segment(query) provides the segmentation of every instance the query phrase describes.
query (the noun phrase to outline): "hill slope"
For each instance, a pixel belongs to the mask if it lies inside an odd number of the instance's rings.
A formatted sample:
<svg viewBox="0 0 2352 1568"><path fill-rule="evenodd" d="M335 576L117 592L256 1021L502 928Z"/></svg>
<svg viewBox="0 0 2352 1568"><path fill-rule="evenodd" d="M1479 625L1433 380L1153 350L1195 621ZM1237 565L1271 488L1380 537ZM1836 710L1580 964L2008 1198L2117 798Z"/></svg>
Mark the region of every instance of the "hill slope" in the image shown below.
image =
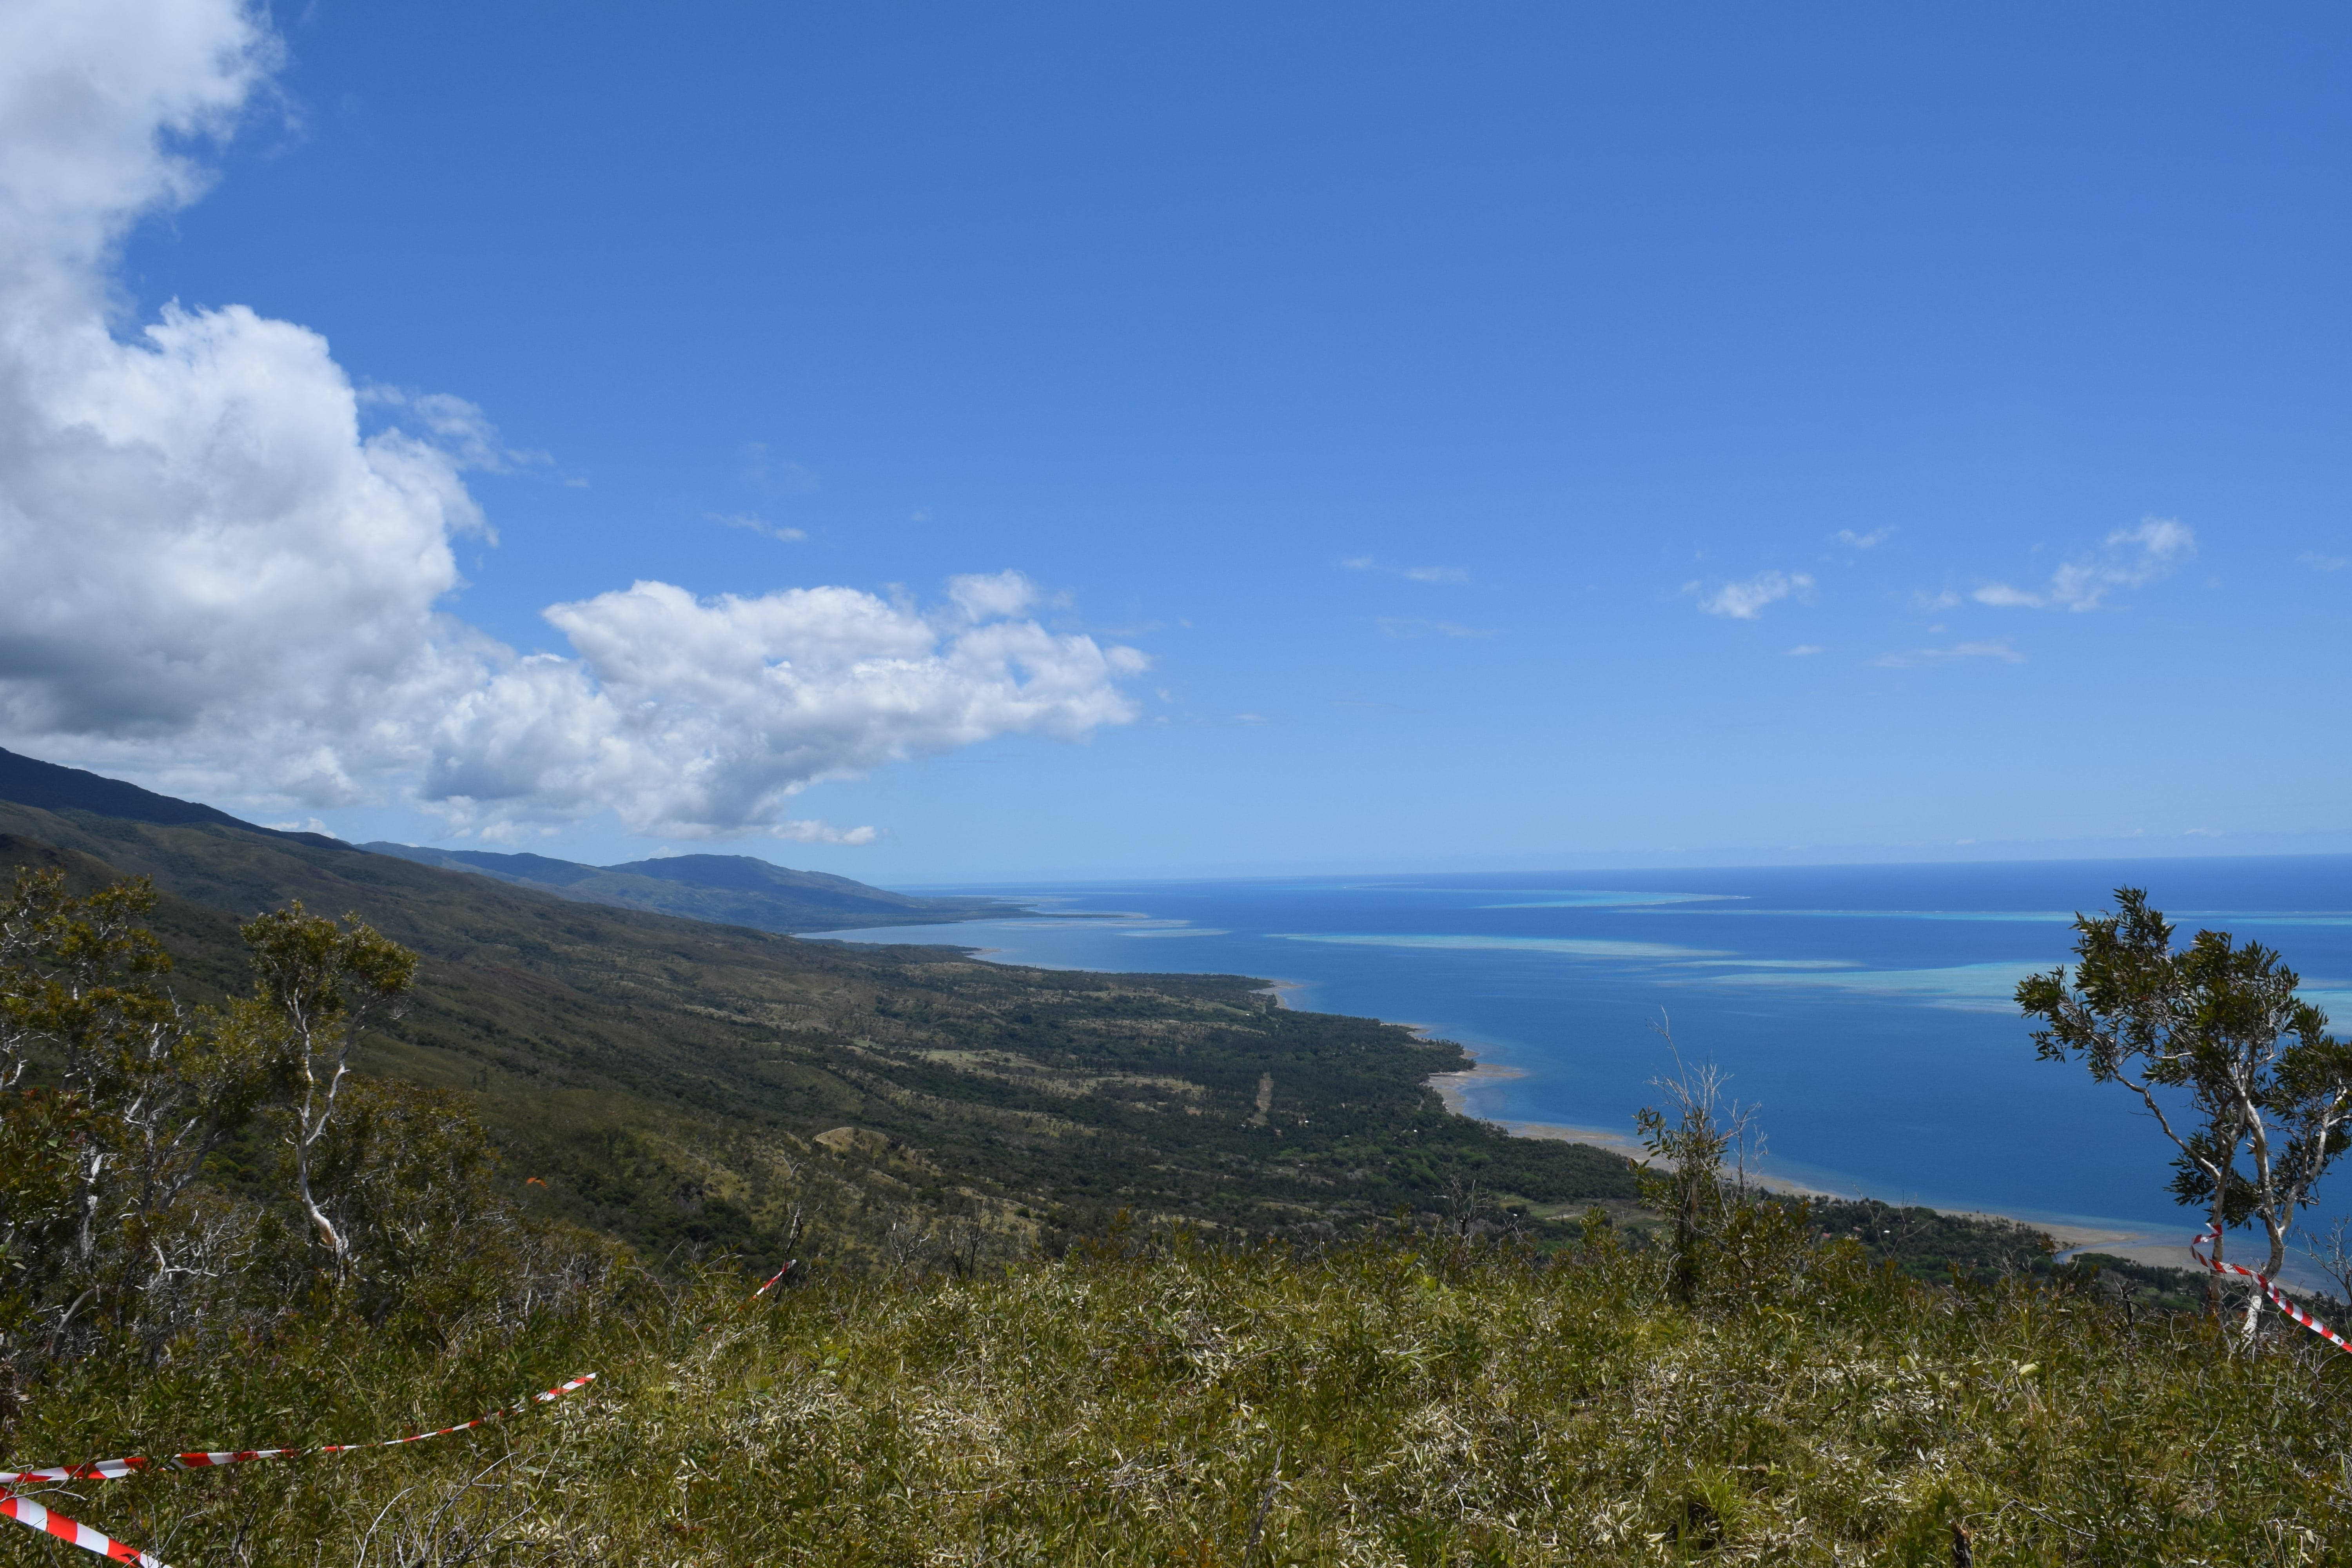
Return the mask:
<svg viewBox="0 0 2352 1568"><path fill-rule="evenodd" d="M356 913L426 958L414 1010L362 1054L365 1069L470 1093L508 1153L520 1196L653 1247L773 1249L801 1222L854 1250L897 1224L1050 1247L1122 1210L1261 1233L1324 1236L1398 1206L1433 1208L1467 1184L1548 1206L1632 1195L1627 1163L1588 1147L1517 1140L1444 1111L1425 1079L1468 1065L1461 1050L1372 1020L1276 1010L1246 977L1103 975L982 965L948 948L845 948L593 903L315 839L212 822L170 825L0 803L0 864L65 865L85 887L124 874L149 874L167 895L155 926L177 956L184 995L200 1001L245 984L236 921L297 897L317 910Z"/></svg>
<svg viewBox="0 0 2352 1568"><path fill-rule="evenodd" d="M952 921L1012 911L1015 907L998 900L920 898L892 892L841 877L784 868L748 856L684 855L599 868L536 855L446 850L373 841L361 848L447 869L468 871L571 899L784 933Z"/></svg>
<svg viewBox="0 0 2352 1568"><path fill-rule="evenodd" d="M314 835L288 835L243 821L211 806L158 794L127 783L0 749L0 799L49 810L79 810L126 820L171 825L213 824L275 837L297 837L315 842L331 842Z"/></svg>

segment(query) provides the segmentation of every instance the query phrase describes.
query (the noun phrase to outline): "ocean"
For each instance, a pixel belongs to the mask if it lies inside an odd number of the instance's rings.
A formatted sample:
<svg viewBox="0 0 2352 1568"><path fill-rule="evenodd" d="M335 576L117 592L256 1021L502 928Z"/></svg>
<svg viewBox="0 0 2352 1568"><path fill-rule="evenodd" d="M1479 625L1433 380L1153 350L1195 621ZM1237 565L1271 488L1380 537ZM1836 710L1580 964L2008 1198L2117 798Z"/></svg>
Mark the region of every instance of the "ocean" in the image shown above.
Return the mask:
<svg viewBox="0 0 2352 1568"><path fill-rule="evenodd" d="M1654 1025L1668 1024L1683 1059L1718 1064L1735 1097L1759 1105L1769 1176L1828 1191L2169 1235L2195 1227L2165 1190L2171 1148L2126 1089L2094 1084L2082 1065L2041 1062L2011 996L2021 976L2069 960L2074 913L2108 909L2116 887L2143 886L2187 936L2208 926L2276 948L2303 977L2304 994L2352 1026L2352 856L2120 861L1015 884L974 889L1049 911L1039 917L831 933L837 941L968 944L997 962L1108 971L1239 973L1286 983L1288 1005L1414 1024L1516 1076L1483 1077L1468 1092L1472 1112L1498 1121L1586 1127L1623 1139L1674 1060Z"/></svg>

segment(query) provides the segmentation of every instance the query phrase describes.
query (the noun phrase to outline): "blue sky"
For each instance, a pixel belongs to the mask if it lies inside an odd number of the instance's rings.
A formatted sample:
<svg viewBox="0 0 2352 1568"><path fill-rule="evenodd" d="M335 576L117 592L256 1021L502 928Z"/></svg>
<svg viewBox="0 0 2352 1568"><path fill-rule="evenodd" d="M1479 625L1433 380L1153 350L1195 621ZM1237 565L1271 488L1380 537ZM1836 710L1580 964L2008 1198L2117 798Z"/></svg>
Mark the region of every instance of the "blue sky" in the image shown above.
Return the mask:
<svg viewBox="0 0 2352 1568"><path fill-rule="evenodd" d="M409 738L373 752L334 730L362 700L294 689L260 718L194 693L168 712L48 674L76 634L173 618L177 586L126 607L93 588L36 626L0 627L0 681L16 680L1 741L348 837L484 843L605 860L729 847L884 882L1034 876L2352 849L2342 670L2347 519L2347 21L2339 11L2189 6L706 6L692 10L315 3L256 33L225 109L167 137L213 174L194 186L106 198L113 335L132 346L173 303L309 328L361 396L362 434L415 439L457 477L405 559L446 538L460 583L416 579L445 654L462 627L510 678L576 668L577 691L620 700L619 629L643 580L684 595L625 625L665 627L718 597L838 586L939 627L951 581L1014 571L1029 586L955 625L1030 626L1072 693L1039 716L875 733L812 762L772 763L730 815L645 781L734 742L719 717L620 775ZM384 655L416 736L481 698ZM247 671L304 668L359 612L256 641ZM331 552L304 557L320 582L391 572Z"/></svg>

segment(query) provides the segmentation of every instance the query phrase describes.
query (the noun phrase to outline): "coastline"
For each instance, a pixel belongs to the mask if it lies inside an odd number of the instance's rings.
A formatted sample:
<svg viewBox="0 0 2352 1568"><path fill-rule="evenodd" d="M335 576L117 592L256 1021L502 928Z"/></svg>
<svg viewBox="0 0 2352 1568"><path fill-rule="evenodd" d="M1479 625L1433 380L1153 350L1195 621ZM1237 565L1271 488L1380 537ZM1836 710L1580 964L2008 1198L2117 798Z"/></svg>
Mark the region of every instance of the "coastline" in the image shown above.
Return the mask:
<svg viewBox="0 0 2352 1568"><path fill-rule="evenodd" d="M2160 1228L2108 1221L2053 1219L2032 1214L1897 1203L1962 1219L1999 1220L2050 1235L2062 1260L2079 1252L2095 1251L2147 1265L2200 1272L2185 1242L2197 1226L2193 1220ZM1518 1068L1476 1060L1476 1052L1464 1047L1475 1064L1466 1069L1433 1075L1425 1080L1452 1112L1496 1126L1511 1136L1581 1142L1641 1161L1649 1153L1629 1130L1568 1123L1507 1121L1480 1114L1471 1101L1480 1088L1528 1075ZM1320 989L1318 982L1265 978L1251 991L1283 1010L1310 1010L1300 994ZM1820 1185L1774 1172L1760 1178L1767 1187L1800 1195L1846 1201L1876 1196L1855 1189ZM2282 1282L2299 1289L2322 1290L2331 1288L2293 1256L2281 1272ZM1055 918L1122 918L1118 911L1033 910L1021 912ZM869 941L859 929L803 935L802 940ZM1436 1026L1392 1018L1378 1019L1426 1039ZM966 947L966 956L986 962L996 962L1007 950ZM1097 973L1124 972L1084 964Z"/></svg>
<svg viewBox="0 0 2352 1568"><path fill-rule="evenodd" d="M1472 1068L1433 1075L1426 1081L1452 1112L1499 1127L1511 1136L1586 1143L1640 1161L1649 1158L1649 1151L1630 1132L1577 1124L1511 1121L1484 1116L1471 1107L1470 1098L1481 1086L1526 1077L1523 1069L1475 1060ZM2092 1250L2145 1264L2177 1268L2195 1268L2185 1242L2169 1240L2150 1230L2051 1221L1988 1210L1933 1209L1959 1218L2004 1221L2048 1234L2057 1244L2060 1257ZM1761 1184L1797 1195L1850 1201L1864 1195L1769 1175Z"/></svg>
<svg viewBox="0 0 2352 1568"><path fill-rule="evenodd" d="M1256 989L1253 994L1270 996L1274 1006L1286 1010L1298 1010L1291 998L1291 994L1310 989L1311 983L1275 979Z"/></svg>

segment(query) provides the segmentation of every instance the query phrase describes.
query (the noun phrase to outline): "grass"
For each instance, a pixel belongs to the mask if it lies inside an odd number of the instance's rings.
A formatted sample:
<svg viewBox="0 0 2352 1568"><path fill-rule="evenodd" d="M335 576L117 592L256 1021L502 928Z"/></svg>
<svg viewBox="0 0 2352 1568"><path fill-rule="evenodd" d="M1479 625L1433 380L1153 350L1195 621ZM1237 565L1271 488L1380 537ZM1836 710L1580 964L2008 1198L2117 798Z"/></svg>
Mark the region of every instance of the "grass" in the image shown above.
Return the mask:
<svg viewBox="0 0 2352 1568"><path fill-rule="evenodd" d="M731 1273L673 1289L628 1274L526 1323L493 1313L430 1352L332 1324L296 1323L226 1355L197 1347L150 1372L85 1362L37 1402L8 1451L41 1462L199 1444L331 1440L444 1423L584 1369L602 1373L593 1392L501 1427L394 1451L64 1489L44 1501L181 1563L1948 1563L1958 1524L1980 1563L2340 1563L2352 1535L2352 1449L2341 1355L2287 1339L2256 1359L2232 1358L2195 1315L2128 1315L2102 1293L2011 1280L1989 1286L1922 1284L1837 1242L1799 1249L1772 1275L1688 1311L1667 1304L1661 1262L1596 1229L1596 1246L1554 1259L1415 1231L1318 1254L1175 1240L1101 1244L961 1279L824 1278L754 1308ZM0 1539L0 1563L55 1563L58 1550L18 1530Z"/></svg>

